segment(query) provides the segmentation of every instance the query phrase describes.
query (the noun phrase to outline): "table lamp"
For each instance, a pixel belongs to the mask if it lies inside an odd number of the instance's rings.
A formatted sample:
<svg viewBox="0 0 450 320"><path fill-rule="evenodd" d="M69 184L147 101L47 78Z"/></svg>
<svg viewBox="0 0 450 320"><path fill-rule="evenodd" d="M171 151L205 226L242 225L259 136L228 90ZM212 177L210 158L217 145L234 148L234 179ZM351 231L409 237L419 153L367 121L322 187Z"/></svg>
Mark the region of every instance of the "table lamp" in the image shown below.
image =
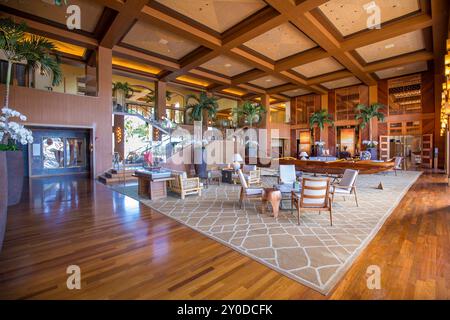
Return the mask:
<svg viewBox="0 0 450 320"><path fill-rule="evenodd" d="M237 153L233 155L233 167L235 171L236 169L236 172L239 168L240 170L240 162L243 162L244 161L241 155Z"/></svg>
<svg viewBox="0 0 450 320"><path fill-rule="evenodd" d="M307 160L308 154L307 153L303 151L303 152L300 153L301 160Z"/></svg>

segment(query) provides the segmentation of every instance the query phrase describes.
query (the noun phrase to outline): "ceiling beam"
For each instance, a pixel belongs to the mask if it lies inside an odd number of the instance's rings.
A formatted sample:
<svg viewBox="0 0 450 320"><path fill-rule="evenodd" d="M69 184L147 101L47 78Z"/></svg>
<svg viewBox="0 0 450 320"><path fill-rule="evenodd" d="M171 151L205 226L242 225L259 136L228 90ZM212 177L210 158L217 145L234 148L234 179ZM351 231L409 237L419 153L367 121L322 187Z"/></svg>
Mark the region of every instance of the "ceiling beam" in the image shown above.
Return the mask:
<svg viewBox="0 0 450 320"><path fill-rule="evenodd" d="M314 85L345 78L353 76L353 75L350 71L346 70L341 70L339 71L338 71L319 76L314 77L307 80L308 85Z"/></svg>
<svg viewBox="0 0 450 320"><path fill-rule="evenodd" d="M384 23L380 29L374 29L363 32L347 38L340 43L340 48L344 51L348 51L369 45L370 44L385 40L410 32L427 28L432 25L432 19L430 15L426 14L420 14L415 16L410 17L385 24Z"/></svg>
<svg viewBox="0 0 450 320"><path fill-rule="evenodd" d="M287 91L298 89L299 86L291 83L287 84L286 84L274 87L267 90L266 90L268 94L274 94L282 92Z"/></svg>
<svg viewBox="0 0 450 320"><path fill-rule="evenodd" d="M177 70L181 67L178 63L161 58L138 51L134 50L121 46L116 45L113 49L113 55L116 56L125 58L133 60L139 62L151 64L161 68L162 69L173 71Z"/></svg>
<svg viewBox="0 0 450 320"><path fill-rule="evenodd" d="M372 73L373 72L391 68L412 63L416 62L434 60L434 54L425 50L411 53L396 57L391 58L376 62L371 63L364 66L364 71L368 73Z"/></svg>
<svg viewBox="0 0 450 320"><path fill-rule="evenodd" d="M113 48L128 32L136 21L141 11L148 2L148 0L127 0L126 5L122 5L118 13L100 41L100 45L107 48Z"/></svg>
<svg viewBox="0 0 450 320"><path fill-rule="evenodd" d="M286 70L302 65L319 60L326 58L332 55L320 47L315 48L311 49L280 60L275 63L275 71L282 71Z"/></svg>

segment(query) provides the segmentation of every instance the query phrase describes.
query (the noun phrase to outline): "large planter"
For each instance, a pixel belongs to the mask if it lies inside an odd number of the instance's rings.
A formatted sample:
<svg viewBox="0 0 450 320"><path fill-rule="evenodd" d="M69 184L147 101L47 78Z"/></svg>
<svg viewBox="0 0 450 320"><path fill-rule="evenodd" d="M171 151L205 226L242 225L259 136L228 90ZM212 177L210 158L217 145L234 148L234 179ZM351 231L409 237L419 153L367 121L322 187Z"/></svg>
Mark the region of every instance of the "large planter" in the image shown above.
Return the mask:
<svg viewBox="0 0 450 320"><path fill-rule="evenodd" d="M5 233L7 216L8 196L8 188L7 163L6 152L0 151L0 250L1 252L4 237Z"/></svg>
<svg viewBox="0 0 450 320"><path fill-rule="evenodd" d="M7 166L8 188L8 206L17 205L20 201L22 194L24 175L24 162L23 155L22 151L6 151L5 154L6 154Z"/></svg>
<svg viewBox="0 0 450 320"><path fill-rule="evenodd" d="M378 159L377 148L375 147L371 148L367 148L367 151L370 152L371 156L371 160L376 160Z"/></svg>

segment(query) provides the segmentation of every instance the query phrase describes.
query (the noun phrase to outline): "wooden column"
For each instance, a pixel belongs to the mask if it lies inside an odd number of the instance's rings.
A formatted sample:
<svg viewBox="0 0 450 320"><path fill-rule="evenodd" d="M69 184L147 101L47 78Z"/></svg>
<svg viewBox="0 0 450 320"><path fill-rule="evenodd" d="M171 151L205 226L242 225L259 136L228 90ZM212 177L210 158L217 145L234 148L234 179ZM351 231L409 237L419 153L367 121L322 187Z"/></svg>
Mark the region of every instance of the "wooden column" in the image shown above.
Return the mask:
<svg viewBox="0 0 450 320"><path fill-rule="evenodd" d="M261 103L264 107L266 111L265 115L261 124L261 128L266 129L267 131L266 139L267 143L266 144L266 149L267 155L270 159L271 155L271 129L270 108L270 96L266 94L265 94L261 96Z"/></svg>
<svg viewBox="0 0 450 320"><path fill-rule="evenodd" d="M93 49L88 60L85 67L86 75L85 83L86 87L86 95L89 96L97 96L98 89L97 84L97 52Z"/></svg>
<svg viewBox="0 0 450 320"><path fill-rule="evenodd" d="M369 105L376 103L378 103L378 86L376 85L372 86L369 86ZM372 137L374 141L378 141L378 123L379 121L375 118L376 119L372 119L372 133L373 137ZM387 116L387 114L384 115Z"/></svg>
<svg viewBox="0 0 450 320"><path fill-rule="evenodd" d="M95 175L99 175L112 166L112 150L111 127L112 99L112 50L99 46L97 54L97 66L98 94L99 102L97 107L98 109L95 119L95 153L94 157L95 161Z"/></svg>
<svg viewBox="0 0 450 320"><path fill-rule="evenodd" d="M335 147L334 146L330 146L329 143L328 135L328 131L332 129L328 128L331 127L329 124L325 124L324 128L321 133L320 138L320 140L325 142L325 149L329 149L331 153L331 149ZM321 109L323 109L328 111L328 92L327 94L323 94L319 97L321 97Z"/></svg>
<svg viewBox="0 0 450 320"><path fill-rule="evenodd" d="M156 81L155 84L155 116L157 120L161 120L162 118L166 116L166 98L167 86L167 82L160 81Z"/></svg>

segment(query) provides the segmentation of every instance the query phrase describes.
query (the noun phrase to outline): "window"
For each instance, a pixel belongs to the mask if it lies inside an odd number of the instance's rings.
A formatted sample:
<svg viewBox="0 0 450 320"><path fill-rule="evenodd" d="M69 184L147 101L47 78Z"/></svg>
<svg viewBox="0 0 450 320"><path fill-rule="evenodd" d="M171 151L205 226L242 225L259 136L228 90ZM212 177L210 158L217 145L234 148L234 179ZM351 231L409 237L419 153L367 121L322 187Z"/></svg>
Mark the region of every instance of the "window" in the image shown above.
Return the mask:
<svg viewBox="0 0 450 320"><path fill-rule="evenodd" d="M359 86L355 86L351 87L339 89L335 90L336 104L336 108L335 121L355 120L355 110L356 106L360 103L360 93Z"/></svg>
<svg viewBox="0 0 450 320"><path fill-rule="evenodd" d="M422 109L422 97L421 74L411 76L393 79L388 81L389 93L389 115L396 115L416 113L421 113Z"/></svg>
<svg viewBox="0 0 450 320"><path fill-rule="evenodd" d="M305 96L296 97L294 102L295 104L295 124L307 124L311 115L316 111L320 110L320 97L316 95L303 95Z"/></svg>

